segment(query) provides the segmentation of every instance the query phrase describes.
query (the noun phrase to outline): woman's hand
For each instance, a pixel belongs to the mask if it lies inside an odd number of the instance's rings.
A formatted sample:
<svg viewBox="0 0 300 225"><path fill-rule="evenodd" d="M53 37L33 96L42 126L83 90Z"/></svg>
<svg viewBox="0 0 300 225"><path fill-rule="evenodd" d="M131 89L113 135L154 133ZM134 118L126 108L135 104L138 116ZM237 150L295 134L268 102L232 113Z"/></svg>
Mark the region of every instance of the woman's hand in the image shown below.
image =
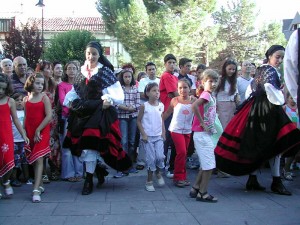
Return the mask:
<svg viewBox="0 0 300 225"><path fill-rule="evenodd" d="M110 107L112 104L112 102L110 101L104 100L103 103L102 109L106 109Z"/></svg>

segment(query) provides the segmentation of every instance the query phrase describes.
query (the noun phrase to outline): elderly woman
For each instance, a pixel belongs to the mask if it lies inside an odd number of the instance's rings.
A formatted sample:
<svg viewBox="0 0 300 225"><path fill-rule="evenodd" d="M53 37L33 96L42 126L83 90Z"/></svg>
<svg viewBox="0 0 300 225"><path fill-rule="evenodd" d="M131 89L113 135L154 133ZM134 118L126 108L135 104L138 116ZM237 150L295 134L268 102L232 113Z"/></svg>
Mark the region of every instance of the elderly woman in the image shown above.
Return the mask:
<svg viewBox="0 0 300 225"><path fill-rule="evenodd" d="M221 137L215 150L217 167L224 171L234 175L245 175L254 171L260 167L265 161L269 160L271 171L273 178L271 189L274 193L284 195L291 195L291 192L288 191L283 184L280 177L280 155L281 153L299 148L300 142L300 132L294 124L290 120L283 110L282 106L285 102L283 93L281 89L280 75L277 69L282 64L284 53L284 47L279 45L272 45L266 53L267 64L257 68L256 75L246 91L246 95L250 96L242 105L240 109L229 123ZM246 188L249 190L265 190L258 182L255 173L249 176Z"/></svg>
<svg viewBox="0 0 300 225"><path fill-rule="evenodd" d="M100 166L98 162L104 160L106 164L119 171L124 171L131 167L132 163L126 152L122 149L118 115L114 105L122 104L124 100L124 96L122 88L119 82L113 73L113 66L105 57L100 43L93 41L86 46L85 54L86 60L81 69L82 78L76 83L74 83L74 87L66 96L64 102L64 106L70 106L70 111L68 133L64 145L69 147L73 154L80 156L85 163L86 169L86 177L82 192L83 196L92 193L93 189L93 174L95 170L98 177L98 186L104 182L104 177L108 172Z"/></svg>

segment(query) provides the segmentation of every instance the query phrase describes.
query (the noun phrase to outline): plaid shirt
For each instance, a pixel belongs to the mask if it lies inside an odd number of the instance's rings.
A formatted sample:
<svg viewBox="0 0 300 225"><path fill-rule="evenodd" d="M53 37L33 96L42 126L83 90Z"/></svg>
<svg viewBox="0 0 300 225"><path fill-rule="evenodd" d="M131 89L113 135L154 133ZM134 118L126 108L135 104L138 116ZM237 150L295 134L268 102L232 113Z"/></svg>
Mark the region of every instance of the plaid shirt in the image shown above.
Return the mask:
<svg viewBox="0 0 300 225"><path fill-rule="evenodd" d="M130 90L129 91L125 89L125 86L122 86L122 87L124 94L124 103L121 105L127 105L125 106L132 105L135 109L135 111L133 112L126 111L119 108L118 109L118 118L124 118L137 117L139 108L141 104L140 103L140 95L136 86L131 86Z"/></svg>

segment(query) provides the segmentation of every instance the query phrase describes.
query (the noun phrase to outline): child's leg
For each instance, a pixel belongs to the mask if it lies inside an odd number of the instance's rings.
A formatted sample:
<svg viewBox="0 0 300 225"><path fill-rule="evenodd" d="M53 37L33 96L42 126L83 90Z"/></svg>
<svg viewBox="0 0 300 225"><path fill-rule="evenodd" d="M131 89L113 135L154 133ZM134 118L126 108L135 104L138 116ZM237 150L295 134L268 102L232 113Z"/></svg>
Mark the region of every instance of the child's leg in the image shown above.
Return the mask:
<svg viewBox="0 0 300 225"><path fill-rule="evenodd" d="M152 182L153 180L153 173L149 168L148 171L147 182Z"/></svg>
<svg viewBox="0 0 300 225"><path fill-rule="evenodd" d="M202 172L200 184L199 188L199 192L202 193L206 193L207 191L208 184L213 170L212 169L210 170L203 170Z"/></svg>
<svg viewBox="0 0 300 225"><path fill-rule="evenodd" d="M23 171L24 180L26 183L29 179L29 171L28 164L24 164L26 163L22 164L21 163L22 173Z"/></svg>
<svg viewBox="0 0 300 225"><path fill-rule="evenodd" d="M10 184L10 180L9 180L13 171L13 169L12 169L6 173L2 178L2 183L4 187L5 195L8 196L13 195L13 190Z"/></svg>
<svg viewBox="0 0 300 225"><path fill-rule="evenodd" d="M189 194L191 198L196 198L197 194L198 194L200 185L202 178L202 169L199 169L199 171L196 178L194 185L192 186Z"/></svg>
<svg viewBox="0 0 300 225"><path fill-rule="evenodd" d="M291 171L290 167L291 167L293 160L294 162L294 157L289 157L285 158L285 164L284 169L286 172L290 172Z"/></svg>
<svg viewBox="0 0 300 225"><path fill-rule="evenodd" d="M41 157L35 161L34 165L35 181L33 186L33 190L39 190L39 187L43 185L42 181L43 167L44 158L42 157ZM36 194L38 193L33 193Z"/></svg>
<svg viewBox="0 0 300 225"><path fill-rule="evenodd" d="M174 181L185 181L186 179L186 159L187 149L189 142L189 135L182 134L171 132L171 136L176 147L176 154L174 166Z"/></svg>

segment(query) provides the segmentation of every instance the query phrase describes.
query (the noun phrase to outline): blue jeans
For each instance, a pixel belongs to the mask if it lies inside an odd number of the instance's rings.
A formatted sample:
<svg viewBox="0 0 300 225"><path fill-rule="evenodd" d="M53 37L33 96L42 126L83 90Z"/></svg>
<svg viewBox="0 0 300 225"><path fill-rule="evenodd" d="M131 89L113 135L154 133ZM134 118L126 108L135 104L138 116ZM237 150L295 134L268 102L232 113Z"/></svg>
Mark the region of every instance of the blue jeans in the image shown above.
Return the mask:
<svg viewBox="0 0 300 225"><path fill-rule="evenodd" d="M135 138L137 127L137 119L136 117L132 117L130 118L121 118L119 119L120 123L120 130L122 135L122 139L121 141L123 149L124 149L131 158L133 157L134 153Z"/></svg>

